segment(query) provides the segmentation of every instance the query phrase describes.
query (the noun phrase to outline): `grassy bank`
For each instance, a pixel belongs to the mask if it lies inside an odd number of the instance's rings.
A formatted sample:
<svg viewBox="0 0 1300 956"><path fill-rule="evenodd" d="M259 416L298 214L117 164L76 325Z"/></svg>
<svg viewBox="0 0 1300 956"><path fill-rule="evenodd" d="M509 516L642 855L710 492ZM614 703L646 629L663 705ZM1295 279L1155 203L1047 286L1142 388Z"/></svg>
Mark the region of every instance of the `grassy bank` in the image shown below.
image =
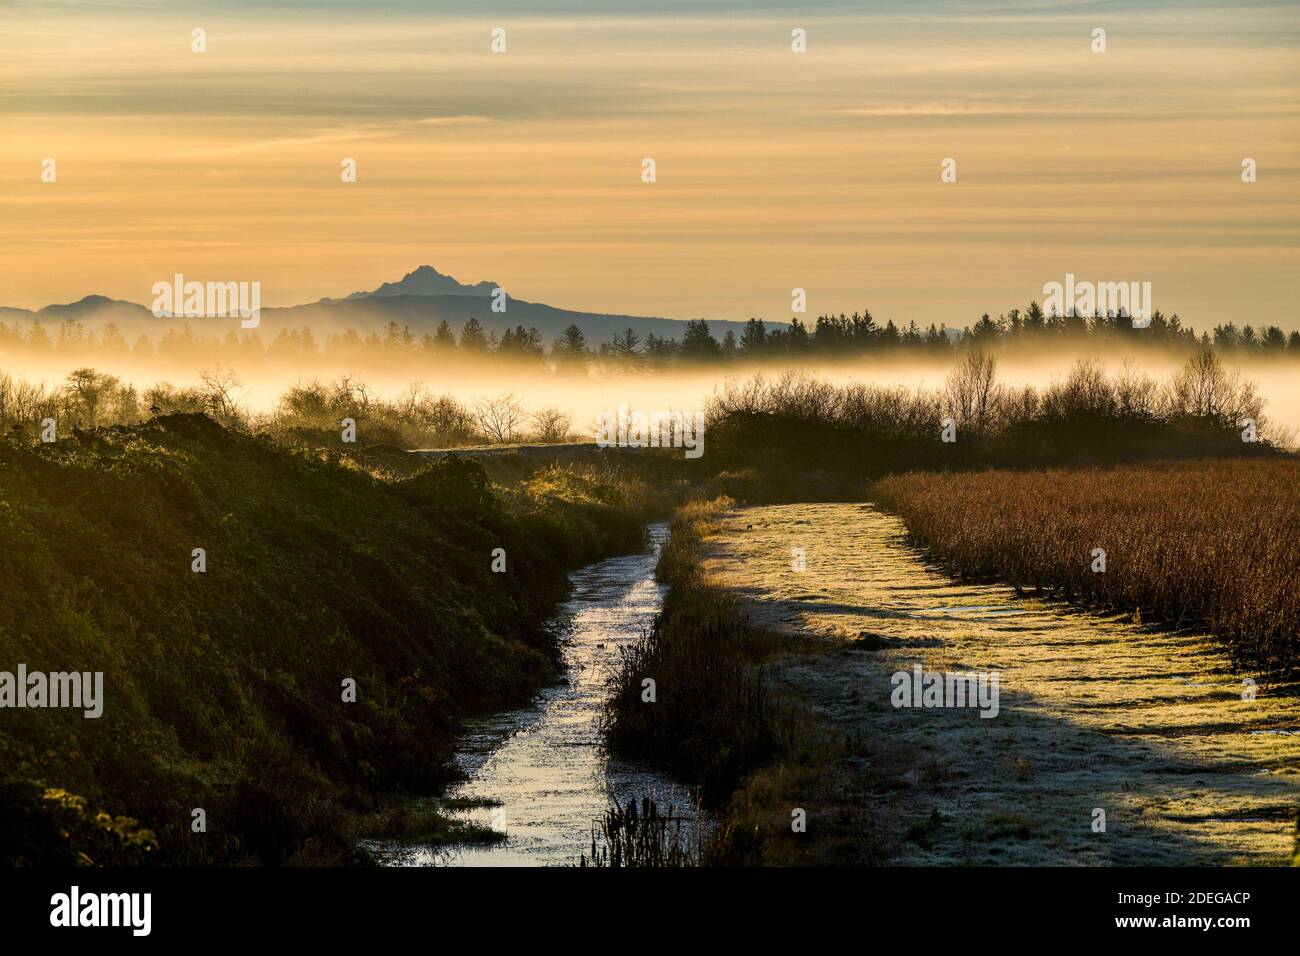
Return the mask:
<svg viewBox="0 0 1300 956"><path fill-rule="evenodd" d="M858 864L874 860L861 793L850 769L862 754L862 741L838 737L808 715L801 701L774 685L764 666L773 660L835 652L820 642L791 640L753 626L735 600L715 585L701 567L702 544L713 528L713 517L732 503L726 499L693 502L678 509L657 572L670 587L657 625L625 657L614 678L605 716L605 736L614 755L652 762L699 788L700 799L715 825L708 839L687 854L677 853L673 832L619 808L604 823L606 846L593 845L592 857L599 862L623 855L623 865L777 865ZM645 700L646 679L654 680L655 702Z"/></svg>
<svg viewBox="0 0 1300 956"><path fill-rule="evenodd" d="M872 490L880 502L898 513L916 538L959 575L1009 582L1019 588L1048 591L1088 606L1132 611L1147 622L1202 626L1227 642L1237 659L1268 669L1294 668L1298 662L1296 641L1300 630L1300 550L1300 460L1283 459L1171 462L1086 469L897 475L878 482ZM1095 549L1105 550L1105 571L1100 569Z"/></svg>
<svg viewBox="0 0 1300 956"><path fill-rule="evenodd" d="M632 473L537 466L505 486L493 483L478 465L455 458L421 465L402 480L383 481L339 454L290 451L267 440L223 429L202 415L172 415L140 425L76 432L52 444L0 443L0 670L104 672L104 716L86 720L78 710L0 709L0 857L9 862L333 863L349 861L357 818L376 810L379 795L432 792L449 778L447 759L462 715L521 701L555 670L555 644L545 621L568 588L566 570L590 559L642 546L642 524L664 501ZM494 548L505 549L506 573L490 570ZM195 808L206 811L206 833L191 828ZM345 678L356 682L356 702L342 701ZM206 571L191 570L199 547L205 551Z"/></svg>
<svg viewBox="0 0 1300 956"><path fill-rule="evenodd" d="M652 760L680 778L699 785L704 803L715 806L725 800L743 776L789 741L788 722L771 701L766 682L754 666L766 650L731 603L708 587L693 559L698 538L706 529L709 512L723 502L684 505L672 523L670 536L661 553L657 575L670 585L662 612L651 629L624 654L606 705L604 732L612 752L620 756Z"/></svg>

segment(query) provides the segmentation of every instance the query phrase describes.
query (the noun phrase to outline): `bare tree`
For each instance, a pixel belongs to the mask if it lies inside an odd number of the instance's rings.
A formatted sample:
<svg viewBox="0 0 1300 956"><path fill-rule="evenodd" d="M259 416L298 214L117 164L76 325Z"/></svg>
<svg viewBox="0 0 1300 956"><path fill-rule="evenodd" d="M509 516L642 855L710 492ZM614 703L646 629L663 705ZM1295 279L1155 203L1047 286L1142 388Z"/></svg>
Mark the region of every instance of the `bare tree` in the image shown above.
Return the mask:
<svg viewBox="0 0 1300 956"><path fill-rule="evenodd" d="M508 443L516 440L519 427L526 417L523 408L513 393L504 393L495 397L484 397L475 402L476 419L480 430L494 443Z"/></svg>
<svg viewBox="0 0 1300 956"><path fill-rule="evenodd" d="M992 424L1001 396L1001 390L996 381L997 360L981 350L973 350L965 354L947 380L945 394L950 408L963 426L979 431Z"/></svg>
<svg viewBox="0 0 1300 956"><path fill-rule="evenodd" d="M242 421L243 416L233 392L243 386L233 371L217 365L214 369L204 369L198 374L203 387L205 401L212 418L224 425L230 425Z"/></svg>
<svg viewBox="0 0 1300 956"><path fill-rule="evenodd" d="M1232 427L1237 427L1246 417L1261 425L1263 402L1253 383L1243 381L1238 371L1226 372L1216 353L1205 347L1187 361L1168 388L1166 400L1171 410L1175 413L1216 419Z"/></svg>

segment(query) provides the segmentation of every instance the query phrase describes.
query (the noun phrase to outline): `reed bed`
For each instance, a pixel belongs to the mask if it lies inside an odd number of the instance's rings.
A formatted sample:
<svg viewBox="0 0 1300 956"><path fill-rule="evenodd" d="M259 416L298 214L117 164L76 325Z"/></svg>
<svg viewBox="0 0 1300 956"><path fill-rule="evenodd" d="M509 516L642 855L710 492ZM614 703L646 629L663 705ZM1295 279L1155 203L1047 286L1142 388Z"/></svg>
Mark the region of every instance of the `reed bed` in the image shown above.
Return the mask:
<svg viewBox="0 0 1300 956"><path fill-rule="evenodd" d="M958 473L909 473L882 479L872 487L877 500L900 515L913 536L960 576L1000 580L1099 608L1132 610L1139 621L1203 627L1226 642L1236 661L1271 670L1294 670L1300 641L1300 459L1281 458L1265 460L1196 460L1098 468ZM1105 571L1095 570L1095 549L1105 550Z"/></svg>

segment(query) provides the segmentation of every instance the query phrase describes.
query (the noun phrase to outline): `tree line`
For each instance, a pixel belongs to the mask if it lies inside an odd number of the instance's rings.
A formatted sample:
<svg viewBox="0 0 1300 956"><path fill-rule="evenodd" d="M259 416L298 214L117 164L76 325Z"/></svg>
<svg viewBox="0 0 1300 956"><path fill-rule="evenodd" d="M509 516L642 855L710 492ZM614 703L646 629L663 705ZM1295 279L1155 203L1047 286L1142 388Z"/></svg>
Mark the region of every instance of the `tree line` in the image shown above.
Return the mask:
<svg viewBox="0 0 1300 956"><path fill-rule="evenodd" d="M951 330L943 324L897 326L891 319L880 325L869 311L821 315L809 323L796 316L787 323L771 323L751 317L738 334L729 329L718 339L704 318L684 322L680 339L627 329L594 346L580 327L572 324L548 346L537 328L517 326L499 334L485 329L477 318L469 318L458 332L444 319L434 332L418 335L397 322L364 335L353 329L319 338L309 327L282 330L267 343L257 332L241 336L230 330L223 338L203 336L188 323L168 330L156 342L142 334L131 345L113 323L98 333L69 318L50 333L41 322L0 324L0 351L23 353L116 355L189 361L199 357L234 365L253 360L299 360L308 356L353 361L369 358L494 359L584 373L592 365L625 372L667 369L671 367L736 362L838 359L865 354L940 355L971 347L1031 347L1066 341L1158 346L1190 352L1209 347L1220 354L1300 357L1300 330L1288 334L1275 324L1262 327L1225 322L1199 335L1176 315L1153 313L1147 326L1138 328L1126 314L1049 315L1034 301L1025 310L1013 309L994 318L986 313L970 326Z"/></svg>

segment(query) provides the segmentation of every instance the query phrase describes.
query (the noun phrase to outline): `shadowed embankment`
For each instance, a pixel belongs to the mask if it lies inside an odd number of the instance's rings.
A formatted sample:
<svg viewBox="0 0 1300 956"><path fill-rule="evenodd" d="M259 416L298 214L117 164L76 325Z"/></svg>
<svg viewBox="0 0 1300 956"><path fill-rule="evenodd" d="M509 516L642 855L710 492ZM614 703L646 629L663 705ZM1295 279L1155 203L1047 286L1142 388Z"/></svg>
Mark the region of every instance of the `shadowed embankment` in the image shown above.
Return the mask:
<svg viewBox="0 0 1300 956"><path fill-rule="evenodd" d="M518 465L508 484L494 484L477 464L454 458L391 469L411 476L385 482L339 452L289 451L262 438L228 431L199 415L172 415L140 425L79 432L48 445L0 443L0 669L104 672L104 712L97 720L67 709L0 710L0 858L7 862L334 863L352 859L354 817L377 808L383 795L428 792L443 784L460 716L521 701L554 672L555 644L545 620L568 589L566 570L600 557L643 547L643 521L663 502L634 476L609 468ZM504 548L509 573L491 573L494 548ZM191 831L193 808L206 810L207 832ZM343 680L356 681L356 703L343 703ZM191 570L196 547L205 551L205 571Z"/></svg>

